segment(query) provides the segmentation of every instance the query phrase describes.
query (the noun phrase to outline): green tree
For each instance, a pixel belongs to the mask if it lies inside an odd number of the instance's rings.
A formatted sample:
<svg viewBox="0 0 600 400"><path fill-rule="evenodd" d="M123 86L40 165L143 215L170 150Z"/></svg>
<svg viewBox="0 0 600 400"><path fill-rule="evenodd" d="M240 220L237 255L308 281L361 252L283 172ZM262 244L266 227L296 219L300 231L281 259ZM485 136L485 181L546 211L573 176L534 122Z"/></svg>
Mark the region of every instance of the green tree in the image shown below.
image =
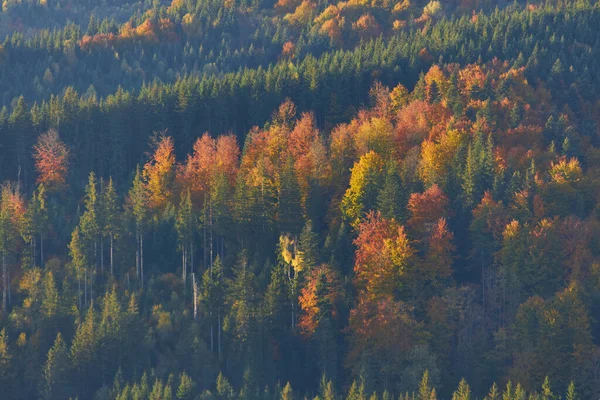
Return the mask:
<svg viewBox="0 0 600 400"><path fill-rule="evenodd" d="M177 391L176 395L177 399L190 400L194 398L195 389L195 385L191 377L184 372L180 376L180 381Z"/></svg>
<svg viewBox="0 0 600 400"><path fill-rule="evenodd" d="M353 166L350 181L350 186L344 195L341 204L341 210L346 219L356 228L367 211L374 209L377 201L377 195L381 187L383 179L383 163L379 155L372 151L361 157L359 161Z"/></svg>
<svg viewBox="0 0 600 400"><path fill-rule="evenodd" d="M136 274L143 287L144 276L143 259L143 238L148 216L148 195L145 183L144 183L140 169L138 164L136 168L136 173L128 196L131 215L135 226L136 250Z"/></svg>
<svg viewBox="0 0 600 400"><path fill-rule="evenodd" d="M111 177L103 192L103 208L104 220L103 235L108 237L110 241L109 245L110 247L109 253L110 261L110 274L114 275L114 241L120 225L120 217L117 192L116 191L112 177Z"/></svg>
<svg viewBox="0 0 600 400"><path fill-rule="evenodd" d="M84 283L87 283L89 278L90 301L93 301L94 296L93 291L93 283L95 278L98 261L98 243L101 232L101 205L98 196L95 174L92 171L89 176L88 184L85 190L86 194L84 202L85 206L85 211L81 217L79 225L80 225L85 251L92 267L88 278L87 271L87 267L84 271Z"/></svg>
<svg viewBox="0 0 600 400"><path fill-rule="evenodd" d="M454 393L453 392L452 400L470 400L471 398L471 390L465 379L463 378L459 383L458 387Z"/></svg>
<svg viewBox="0 0 600 400"><path fill-rule="evenodd" d="M287 383L283 389L282 388L280 399L283 400L294 400L294 395L293 390L289 382L287 382Z"/></svg>
<svg viewBox="0 0 600 400"><path fill-rule="evenodd" d="M182 279L185 288L186 286L188 269L190 268L193 274L193 264L188 268L188 264L193 258L192 254L193 250L192 243L193 243L194 221L194 215L193 211L190 191L188 189L185 195L181 199L176 218L176 228L178 236L179 246L182 256Z"/></svg>
<svg viewBox="0 0 600 400"><path fill-rule="evenodd" d="M49 350L43 372L43 387L41 395L43 399L63 399L68 398L69 389L67 380L69 371L69 355L64 341L59 331L51 349Z"/></svg>

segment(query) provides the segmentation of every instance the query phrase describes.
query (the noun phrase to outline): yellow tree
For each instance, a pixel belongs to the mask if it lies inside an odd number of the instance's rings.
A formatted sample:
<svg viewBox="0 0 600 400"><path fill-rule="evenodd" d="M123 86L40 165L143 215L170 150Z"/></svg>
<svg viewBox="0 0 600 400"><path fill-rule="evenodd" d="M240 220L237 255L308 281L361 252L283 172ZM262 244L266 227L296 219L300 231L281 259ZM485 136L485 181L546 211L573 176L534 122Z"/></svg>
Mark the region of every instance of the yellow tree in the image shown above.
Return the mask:
<svg viewBox="0 0 600 400"><path fill-rule="evenodd" d="M175 173L175 163L174 144L172 138L168 136L164 136L164 132L158 136L155 143L156 147L151 159L145 165L143 171L143 176L146 182L147 187L149 208L157 212L162 212L172 202L173 194L173 188Z"/></svg>

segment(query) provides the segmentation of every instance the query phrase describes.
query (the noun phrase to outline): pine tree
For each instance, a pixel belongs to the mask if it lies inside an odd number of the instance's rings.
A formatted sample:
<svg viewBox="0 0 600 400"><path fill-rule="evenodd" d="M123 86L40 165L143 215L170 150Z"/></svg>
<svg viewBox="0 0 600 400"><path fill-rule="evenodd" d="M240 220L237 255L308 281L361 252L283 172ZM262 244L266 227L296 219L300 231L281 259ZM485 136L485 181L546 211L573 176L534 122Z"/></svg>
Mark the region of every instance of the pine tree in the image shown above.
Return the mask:
<svg viewBox="0 0 600 400"><path fill-rule="evenodd" d="M325 374L323 374L321 380L320 384L319 395L321 400L337 400L337 396L332 382L331 380L327 380ZM388 400L390 399L386 399L384 400Z"/></svg>
<svg viewBox="0 0 600 400"><path fill-rule="evenodd" d="M193 241L194 221L194 217L191 198L191 194L188 188L185 196L182 197L177 214L176 221L176 228L178 236L180 250L182 254L182 280L184 284L184 289L186 286L188 269L192 268L191 272L193 273L193 266L188 267L188 263L193 259L191 252L193 251L191 244Z"/></svg>
<svg viewBox="0 0 600 400"><path fill-rule="evenodd" d="M498 387L495 381L489 391L488 395L486 396L484 400L500 400L500 395Z"/></svg>
<svg viewBox="0 0 600 400"><path fill-rule="evenodd" d="M176 395L177 399L185 400L189 400L193 399L195 390L195 384L187 373L183 372L180 376L180 382L177 391Z"/></svg>
<svg viewBox="0 0 600 400"><path fill-rule="evenodd" d="M59 295L54 278L52 271L48 271L45 275L42 283L44 292L41 307L42 314L44 318L48 319L52 319L58 314L60 301Z"/></svg>
<svg viewBox="0 0 600 400"><path fill-rule="evenodd" d="M225 376L220 372L216 381L216 387L217 393L220 399L221 400L233 400L235 397L235 392L233 388Z"/></svg>
<svg viewBox="0 0 600 400"><path fill-rule="evenodd" d="M548 375L546 376L542 385L541 396L541 400L551 400L555 399L555 396L552 391L551 388Z"/></svg>
<svg viewBox="0 0 600 400"><path fill-rule="evenodd" d="M311 269L316 267L319 262L319 247L318 234L313 231L312 226L312 221L307 221L302 230L298 243L298 252L300 256L303 270L308 273Z"/></svg>
<svg viewBox="0 0 600 400"><path fill-rule="evenodd" d="M84 249L84 245L81 233L79 228L78 225L72 233L71 240L69 247L69 252L71 260L71 265L74 271L78 284L78 305L80 309L82 307L81 290L81 280L83 276L87 277L87 257ZM87 284L83 283L86 290L87 290ZM85 299L87 305L87 296L86 294Z"/></svg>
<svg viewBox="0 0 600 400"><path fill-rule="evenodd" d="M221 333L223 313L224 312L223 305L225 293L225 286L222 263L218 255L211 268L206 270L203 275L200 292L200 301L210 322L210 347L213 352L215 341L217 341L217 348L220 356L221 346ZM215 331L215 324L216 326L216 334ZM215 333L217 337L215 339Z"/></svg>
<svg viewBox="0 0 600 400"><path fill-rule="evenodd" d="M574 382L572 381L571 380L567 389L565 400L577 400L578 398L576 391Z"/></svg>
<svg viewBox="0 0 600 400"><path fill-rule="evenodd" d="M68 371L69 367L69 357L67 348L62 338L61 333L58 333L53 346L48 352L47 359L43 372L44 376L42 393L41 394L43 399L64 399L68 397L67 393L69 392L67 384Z"/></svg>
<svg viewBox="0 0 600 400"><path fill-rule="evenodd" d="M419 385L418 395L418 399L421 400L430 400L430 397L432 388L430 387L429 378L429 374L428 370L424 370L423 376Z"/></svg>
<svg viewBox="0 0 600 400"><path fill-rule="evenodd" d="M148 216L148 196L145 183L144 183L140 169L138 164L136 168L136 173L134 178L132 187L129 192L129 198L130 212L132 216L135 227L136 249L136 274L143 287L144 278L143 275L144 270L143 265L143 238Z"/></svg>
<svg viewBox="0 0 600 400"><path fill-rule="evenodd" d="M459 385L455 392L453 393L452 400L470 400L471 398L471 390L465 379L463 378L459 383Z"/></svg>
<svg viewBox="0 0 600 400"><path fill-rule="evenodd" d="M361 381L360 385L358 384L356 380L354 380L348 393L346 400L366 400L365 388L365 384L363 379L361 379Z"/></svg>
<svg viewBox="0 0 600 400"><path fill-rule="evenodd" d="M12 351L9 346L9 340L8 335L4 327L0 332L0 386L10 393L10 391L14 384L13 379L14 379L13 364L13 355Z"/></svg>
<svg viewBox="0 0 600 400"><path fill-rule="evenodd" d="M294 394L291 386L289 382L287 382L286 386L282 389L280 399L283 400L294 400Z"/></svg>
<svg viewBox="0 0 600 400"><path fill-rule="evenodd" d="M400 177L398 173L396 164L393 162L388 163L385 179L382 187L378 194L377 201L377 208L385 219L392 219L401 220L403 216L403 211L406 204L406 199L402 191L402 185Z"/></svg>
<svg viewBox="0 0 600 400"><path fill-rule="evenodd" d="M89 277L90 298L92 302L94 297L93 290L93 283L95 279L97 264L98 266L98 242L101 232L101 224L100 219L101 209L101 205L98 198L96 176L92 171L89 176L88 184L86 187L86 196L84 201L86 209L80 220L81 233L87 258L90 262L91 266ZM88 281L87 273L84 280L85 285Z"/></svg>
<svg viewBox="0 0 600 400"><path fill-rule="evenodd" d="M109 238L110 242L110 274L114 275L114 240L117 234L120 223L120 215L119 215L117 194L114 185L112 176L104 190L103 197L104 225L103 230L103 234Z"/></svg>

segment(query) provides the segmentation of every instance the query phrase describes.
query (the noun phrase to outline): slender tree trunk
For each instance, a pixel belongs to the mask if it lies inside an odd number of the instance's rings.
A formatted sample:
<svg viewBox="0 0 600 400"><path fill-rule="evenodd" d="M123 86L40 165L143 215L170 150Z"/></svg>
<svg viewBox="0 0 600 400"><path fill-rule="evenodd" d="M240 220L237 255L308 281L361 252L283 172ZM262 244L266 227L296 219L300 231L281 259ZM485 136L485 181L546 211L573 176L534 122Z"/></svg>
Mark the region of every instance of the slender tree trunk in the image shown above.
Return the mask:
<svg viewBox="0 0 600 400"><path fill-rule="evenodd" d="M221 358L221 317L219 312L218 314L218 354L220 360Z"/></svg>
<svg viewBox="0 0 600 400"><path fill-rule="evenodd" d="M112 276L114 273L114 272L113 265L114 267L113 260L114 262L113 257L114 239L114 238L112 234L111 232L110 239L110 272Z"/></svg>
<svg viewBox="0 0 600 400"><path fill-rule="evenodd" d="M95 275L95 271L92 271L91 275L90 273L89 285L90 283L90 305L93 305L93 300L94 296L93 295L93 284Z"/></svg>
<svg viewBox="0 0 600 400"><path fill-rule="evenodd" d="M207 239L207 221L206 216L207 218L206 207L206 200L204 200L203 215L204 216L203 220L203 255L204 267L206 270L207 266L207 243L206 245ZM212 263L209 267L211 271L211 275L212 273Z"/></svg>
<svg viewBox="0 0 600 400"><path fill-rule="evenodd" d="M87 306L88 302L87 304L87 268L85 268L84 271L84 306Z"/></svg>
<svg viewBox="0 0 600 400"><path fill-rule="evenodd" d="M81 310L82 305L81 302L81 282L80 271L77 271L78 290L78 301L79 309Z"/></svg>
<svg viewBox="0 0 600 400"><path fill-rule="evenodd" d="M3 307L3 311L6 315L7 311L7 293L8 281L7 270L6 255L6 251L2 251L2 260L3 278L2 276L3 282L3 298L2 303Z"/></svg>
<svg viewBox="0 0 600 400"><path fill-rule="evenodd" d="M195 278L195 275L192 271L193 294L193 300L194 320L198 319L197 318L197 286Z"/></svg>
<svg viewBox="0 0 600 400"><path fill-rule="evenodd" d="M210 229L210 257L211 267L214 261L213 252L213 234L212 205L212 200L209 205L209 209Z"/></svg>
<svg viewBox="0 0 600 400"><path fill-rule="evenodd" d="M102 234L100 241L100 256L101 274L103 277L104 273L104 237Z"/></svg>
<svg viewBox="0 0 600 400"><path fill-rule="evenodd" d="M139 249L140 239L140 234L138 233L136 233L136 276L138 279L139 281L140 275L140 253Z"/></svg>
<svg viewBox="0 0 600 400"><path fill-rule="evenodd" d="M214 352L214 329L213 325L214 325L212 313L212 310L210 314L211 324L210 328L211 346L211 352Z"/></svg>
<svg viewBox="0 0 600 400"><path fill-rule="evenodd" d="M144 280L144 274L143 255L143 233L141 234L140 247L140 264L141 280L141 284L143 288Z"/></svg>
<svg viewBox="0 0 600 400"><path fill-rule="evenodd" d="M41 232L40 235L40 267L43 268L44 268L44 245L43 236Z"/></svg>
<svg viewBox="0 0 600 400"><path fill-rule="evenodd" d="M194 253L193 240L190 240L190 271L193 275L194 271Z"/></svg>
<svg viewBox="0 0 600 400"><path fill-rule="evenodd" d="M185 256L185 247L183 247L182 250L182 279L184 287L185 290L186 277L186 273Z"/></svg>

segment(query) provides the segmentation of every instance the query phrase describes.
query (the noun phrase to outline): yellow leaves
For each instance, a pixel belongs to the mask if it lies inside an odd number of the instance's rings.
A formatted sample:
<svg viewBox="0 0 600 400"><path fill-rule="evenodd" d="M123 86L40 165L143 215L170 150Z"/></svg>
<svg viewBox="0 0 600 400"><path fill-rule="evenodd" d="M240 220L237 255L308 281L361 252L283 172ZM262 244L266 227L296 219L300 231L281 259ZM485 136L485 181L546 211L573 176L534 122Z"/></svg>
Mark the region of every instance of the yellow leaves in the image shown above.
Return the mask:
<svg viewBox="0 0 600 400"><path fill-rule="evenodd" d="M293 11L294 10L301 4L301 0L278 0L274 7L277 11L284 13L288 13Z"/></svg>
<svg viewBox="0 0 600 400"><path fill-rule="evenodd" d="M319 25L325 23L325 22L334 18L338 17L340 13L340 9L335 5L330 5L318 16L315 18L314 22Z"/></svg>
<svg viewBox="0 0 600 400"><path fill-rule="evenodd" d="M302 26L308 24L312 18L316 5L312 2L308 0L304 0L295 10L293 13L290 13L285 16L284 19L285 20L292 25L297 26Z"/></svg>
<svg viewBox="0 0 600 400"><path fill-rule="evenodd" d="M406 25L407 24L405 20L395 20L393 23L393 29L396 31L398 31L404 28Z"/></svg>
<svg viewBox="0 0 600 400"><path fill-rule="evenodd" d="M423 141L421 145L421 161L419 167L419 176L426 184L431 185L435 184L444 185L452 163L456 154L464 141L465 135L455 129L450 129L435 142L430 140Z"/></svg>
<svg viewBox="0 0 600 400"><path fill-rule="evenodd" d="M392 11L395 13L400 13L409 9L411 5L411 4L410 0L404 0L401 2L397 3L394 7Z"/></svg>
<svg viewBox="0 0 600 400"><path fill-rule="evenodd" d="M172 199L173 193L173 183L175 162L174 145L172 138L167 136L163 136L158 139L156 148L151 160L146 163L143 170L143 175L147 184L149 203L150 207L156 210L164 210Z"/></svg>
<svg viewBox="0 0 600 400"><path fill-rule="evenodd" d="M410 93L406 87L402 84L398 84L390 93L390 106L393 112L397 112L401 108L405 106L409 103L410 99ZM395 30L396 28L396 22L400 22L395 20L394 25Z"/></svg>
<svg viewBox="0 0 600 400"><path fill-rule="evenodd" d="M358 154L365 154L371 151L373 151L383 157L389 156L393 150L393 124L387 119L374 117L361 125L355 138L355 146Z"/></svg>
<svg viewBox="0 0 600 400"><path fill-rule="evenodd" d="M183 7L184 3L184 0L172 0L171 4L168 9L169 12L176 12Z"/></svg>
<svg viewBox="0 0 600 400"><path fill-rule="evenodd" d="M424 16L433 17L437 16L441 11L442 9L442 5L439 1L435 0L431 0L424 8L423 13Z"/></svg>
<svg viewBox="0 0 600 400"><path fill-rule="evenodd" d="M346 192L342 200L341 207L342 211L353 226L357 227L365 211L371 208L374 204L382 176L384 163L381 157L373 151L362 156L352 169L352 174L350 180L350 186Z"/></svg>
<svg viewBox="0 0 600 400"><path fill-rule="evenodd" d="M514 239L514 238L518 237L520 230L520 225L518 221L516 220L512 220L505 228L504 232L503 233L504 240Z"/></svg>
<svg viewBox="0 0 600 400"><path fill-rule="evenodd" d="M409 260L414 256L415 250L411 247L410 242L406 234L403 226L400 226L397 231L397 235L391 239L386 239L384 242L384 247L389 251L390 259L397 268L397 273L402 273Z"/></svg>
<svg viewBox="0 0 600 400"><path fill-rule="evenodd" d="M375 37L381 34L382 28L372 14L368 13L362 15L357 21L352 24L352 29L358 32L361 38L370 38Z"/></svg>
<svg viewBox="0 0 600 400"><path fill-rule="evenodd" d="M576 158L572 158L567 161L566 158L561 158L558 163L552 163L550 170L550 175L553 181L560 184L567 183L573 183L579 181L583 176L583 172L578 160Z"/></svg>
<svg viewBox="0 0 600 400"><path fill-rule="evenodd" d="M471 64L460 70L458 76L461 87L464 88L464 93L468 94L472 91L475 86L482 88L484 84L486 76L480 65Z"/></svg>

